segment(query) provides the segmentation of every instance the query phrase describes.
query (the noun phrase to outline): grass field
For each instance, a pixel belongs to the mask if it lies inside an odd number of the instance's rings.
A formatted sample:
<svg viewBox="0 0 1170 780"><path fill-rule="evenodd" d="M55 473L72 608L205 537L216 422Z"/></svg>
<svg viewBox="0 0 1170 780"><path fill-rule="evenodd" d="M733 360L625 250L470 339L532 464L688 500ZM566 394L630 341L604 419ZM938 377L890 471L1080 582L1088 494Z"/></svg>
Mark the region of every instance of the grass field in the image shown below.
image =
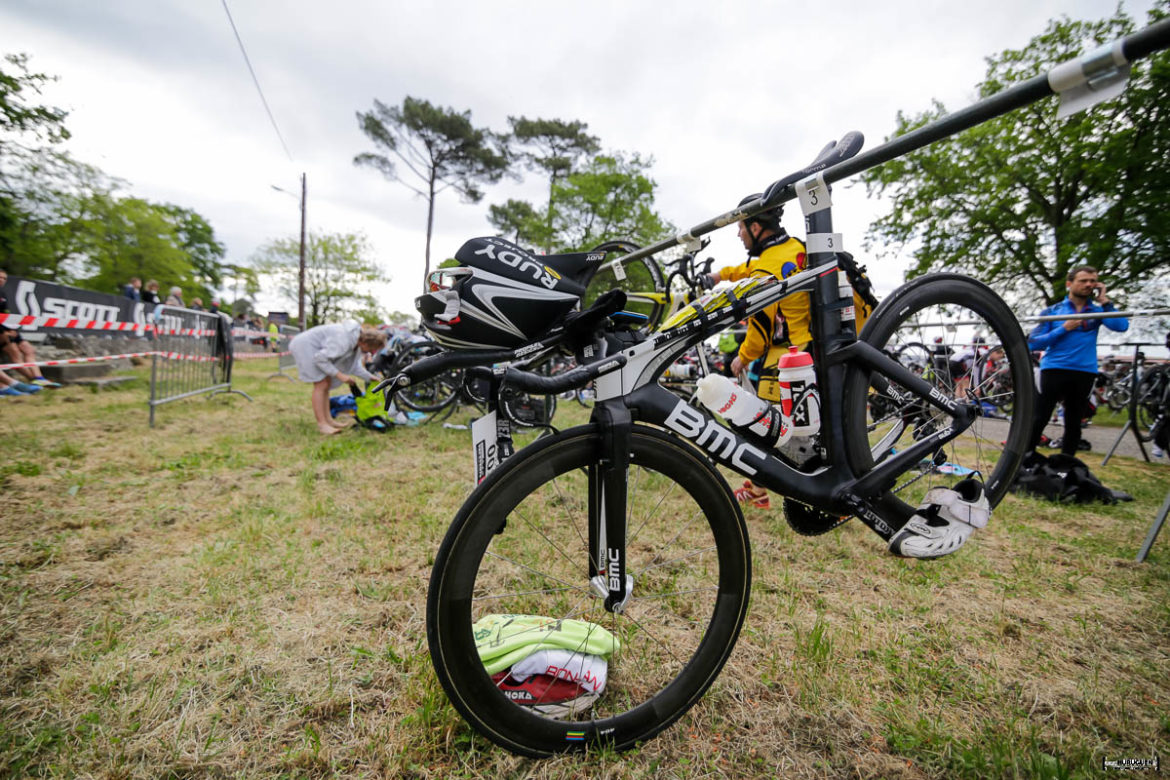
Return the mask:
<svg viewBox="0 0 1170 780"><path fill-rule="evenodd" d="M439 540L470 487L469 434L436 426L320 437L312 424L306 385L269 377L274 360L238 365L236 386L252 395L188 399L159 409L157 427L148 429L145 379L108 391L68 388L0 404L0 488L0 777L194 778L199 777L623 777L1040 778L1115 776L1102 759L1170 757L1170 530L1163 533L1146 564L1133 559L1170 485L1169 467L1115 457L1107 468L1088 462L1107 485L1133 493L1134 503L1073 508L1009 496L985 530L955 556L930 563L895 559L857 522L817 539L797 536L779 511L747 511L754 561L752 605L740 640L726 669L703 700L675 726L637 750L535 761L514 757L475 735L452 710L437 683L426 652L424 613L427 577ZM584 420L582 410L563 408L558 425Z"/></svg>

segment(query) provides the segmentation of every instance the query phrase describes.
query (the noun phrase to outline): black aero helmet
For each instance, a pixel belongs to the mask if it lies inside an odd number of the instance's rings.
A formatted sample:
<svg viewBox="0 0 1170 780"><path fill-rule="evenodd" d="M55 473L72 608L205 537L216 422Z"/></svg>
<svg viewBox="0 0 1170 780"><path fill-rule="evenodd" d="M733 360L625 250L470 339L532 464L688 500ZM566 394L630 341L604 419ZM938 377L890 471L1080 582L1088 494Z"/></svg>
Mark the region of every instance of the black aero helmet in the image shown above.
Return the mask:
<svg viewBox="0 0 1170 780"><path fill-rule="evenodd" d="M778 232L781 227L780 221L784 210L783 203L782 204L769 208L755 215L744 220L745 223L756 223L761 225L772 232ZM743 198L737 205L741 207L758 200L763 197L763 193L754 193Z"/></svg>
<svg viewBox="0 0 1170 780"><path fill-rule="evenodd" d="M563 320L566 314L576 306L584 292L583 285L566 277L517 245L499 238L474 238L464 244L454 257L461 265L435 271L428 280L430 291L416 299L415 304L429 333L437 342L451 349L511 349L533 341Z"/></svg>

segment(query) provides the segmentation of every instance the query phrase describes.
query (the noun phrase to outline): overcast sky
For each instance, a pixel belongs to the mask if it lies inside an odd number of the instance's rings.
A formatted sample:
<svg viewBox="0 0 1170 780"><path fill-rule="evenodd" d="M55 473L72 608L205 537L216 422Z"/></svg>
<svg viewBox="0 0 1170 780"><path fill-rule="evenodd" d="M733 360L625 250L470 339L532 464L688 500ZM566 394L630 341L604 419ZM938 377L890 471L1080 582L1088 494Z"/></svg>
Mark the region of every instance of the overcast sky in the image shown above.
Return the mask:
<svg viewBox="0 0 1170 780"><path fill-rule="evenodd" d="M272 184L296 193L301 172L307 173L310 231L365 233L391 283L378 293L386 309L412 312L423 269L426 204L402 185L351 163L356 154L374 149L358 128L355 112L371 108L374 99L397 105L408 95L472 114L472 123L502 132L510 115L584 121L606 149L653 155L658 213L684 229L732 208L741 197L808 163L825 142L851 129L863 132L871 149L892 131L897 111L920 112L936 97L952 111L972 102L988 56L1023 45L1053 18L1098 19L1113 14L1114 0L995 0L967 2L840 0L828 3L595 0L589 2L454 0L438 3L379 0L228 0L228 5L289 154L285 152L248 72L221 0L5 0L0 5L0 53L28 52L32 70L61 77L46 92L46 102L67 109L73 156L127 181L129 193L194 209L210 220L232 263L245 262L268 239L295 236L300 227L297 201L272 189ZM469 237L492 234L486 207L515 196L540 202L547 183L532 174L525 181L492 186L481 204L465 205L448 191L438 201L432 259L448 258ZM848 248L868 264L881 292L893 289L907 263L893 256L879 262L860 249L865 230L883 208L858 186L836 185L834 221ZM743 252L731 229L724 229L709 248L720 264L741 263ZM1125 9L1143 25L1151 0L1126 0ZM295 310L295 303L264 294L261 307ZM799 236L801 223L792 207L786 223Z"/></svg>

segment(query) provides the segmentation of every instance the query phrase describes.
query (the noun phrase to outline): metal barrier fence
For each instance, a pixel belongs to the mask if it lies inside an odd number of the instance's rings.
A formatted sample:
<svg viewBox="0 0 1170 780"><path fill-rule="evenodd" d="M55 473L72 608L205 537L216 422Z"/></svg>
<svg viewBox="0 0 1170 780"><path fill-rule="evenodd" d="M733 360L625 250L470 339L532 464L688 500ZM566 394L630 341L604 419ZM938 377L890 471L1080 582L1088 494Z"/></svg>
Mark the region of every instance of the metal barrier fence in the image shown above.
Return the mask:
<svg viewBox="0 0 1170 780"><path fill-rule="evenodd" d="M279 338L277 347L278 357L278 367L277 372L271 375L269 379L281 376L292 380L293 378L289 372L295 368L295 362L289 348L292 339L301 332L300 328L289 325L281 325L279 329Z"/></svg>
<svg viewBox="0 0 1170 780"><path fill-rule="evenodd" d="M164 305L156 307L152 314L155 327L153 334L154 350L152 357L150 392L150 427L154 426L156 406L201 394L236 393L252 400L247 394L231 388L231 372L234 359L233 354L230 320L224 315Z"/></svg>

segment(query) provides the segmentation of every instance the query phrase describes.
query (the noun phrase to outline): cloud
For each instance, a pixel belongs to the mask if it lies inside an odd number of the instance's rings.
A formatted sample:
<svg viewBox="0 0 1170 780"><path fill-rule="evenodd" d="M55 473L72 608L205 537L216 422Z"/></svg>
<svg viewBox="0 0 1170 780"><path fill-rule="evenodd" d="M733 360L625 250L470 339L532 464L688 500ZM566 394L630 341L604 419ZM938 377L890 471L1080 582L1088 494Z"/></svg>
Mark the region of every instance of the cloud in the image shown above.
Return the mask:
<svg viewBox="0 0 1170 780"><path fill-rule="evenodd" d="M299 204L270 185L296 191L302 171L308 173L310 229L325 232L365 232L395 283L382 291L387 308L409 311L421 276L426 209L407 189L351 162L355 154L371 149L354 116L377 99L396 105L408 94L471 113L475 124L503 131L508 115L584 120L606 147L654 156L658 211L681 228L695 225L734 206L740 197L807 163L826 141L852 129L863 131L871 148L891 131L897 110L920 111L935 97L957 109L971 100L988 55L1023 44L1057 14L1097 19L1113 13L1113 0L946 2L846 2L805 6L772 0L743 4L697 2L645 3L611 0L553 3L519 0L418 3L229 0L228 6L292 159L286 156L244 64L222 4L110 0L92 4L59 0L9 0L0 10L6 51L27 51L35 69L62 77L45 94L68 109L74 154L129 182L134 194L191 207L208 217L236 263L267 241L299 230ZM542 198L544 182L532 174L523 182L503 182L480 205L465 205L448 193L438 202L433 258L449 257L466 238L487 233L486 206L509 197ZM859 258L864 230L881 209L859 187L837 186L837 228ZM743 252L731 231L722 231L709 249L720 261L737 262ZM884 290L898 284L904 263L892 260L869 265ZM799 236L799 220L793 209L787 222ZM1144 19L1149 2L1129 5Z"/></svg>

